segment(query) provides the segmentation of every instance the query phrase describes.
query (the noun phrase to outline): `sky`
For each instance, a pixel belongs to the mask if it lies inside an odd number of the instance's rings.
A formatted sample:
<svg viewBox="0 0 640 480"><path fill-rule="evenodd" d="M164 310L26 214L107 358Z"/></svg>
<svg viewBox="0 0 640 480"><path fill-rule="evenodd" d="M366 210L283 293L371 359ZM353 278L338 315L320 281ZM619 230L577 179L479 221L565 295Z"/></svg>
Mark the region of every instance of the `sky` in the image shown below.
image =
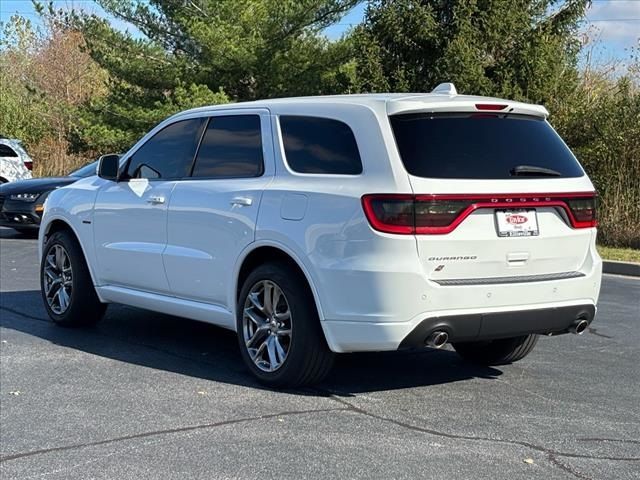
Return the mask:
<svg viewBox="0 0 640 480"><path fill-rule="evenodd" d="M596 61L606 62L610 60L622 60L628 57L629 49L633 47L640 47L640 0L592 0L592 4L587 13L587 24L584 32L590 39L599 40ZM37 23L38 19L31 0L0 0L0 21L6 21L14 14L20 14ZM359 23L364 15L365 1L350 11L339 23L327 29L325 33L330 38L338 38L351 27ZM87 10L101 15L105 15L103 10L92 0L54 0L54 8L74 8ZM112 18L112 24L121 29L126 29L128 24Z"/></svg>

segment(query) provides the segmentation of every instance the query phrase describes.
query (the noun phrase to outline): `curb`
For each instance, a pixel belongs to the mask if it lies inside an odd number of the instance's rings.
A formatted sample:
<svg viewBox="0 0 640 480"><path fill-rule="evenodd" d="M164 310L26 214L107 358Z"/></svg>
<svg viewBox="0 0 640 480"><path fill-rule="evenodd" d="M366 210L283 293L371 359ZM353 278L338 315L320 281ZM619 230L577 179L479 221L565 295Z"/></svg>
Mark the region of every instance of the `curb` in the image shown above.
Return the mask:
<svg viewBox="0 0 640 480"><path fill-rule="evenodd" d="M640 277L640 263L635 263L618 261L614 261L604 260L603 263L603 273L623 275L629 276Z"/></svg>

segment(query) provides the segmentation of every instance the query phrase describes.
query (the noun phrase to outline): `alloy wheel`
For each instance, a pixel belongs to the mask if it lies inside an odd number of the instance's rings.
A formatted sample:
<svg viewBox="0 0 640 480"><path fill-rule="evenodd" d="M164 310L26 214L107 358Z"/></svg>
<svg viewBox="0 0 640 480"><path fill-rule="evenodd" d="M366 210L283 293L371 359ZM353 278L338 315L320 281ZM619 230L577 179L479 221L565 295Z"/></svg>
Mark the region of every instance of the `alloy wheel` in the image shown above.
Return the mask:
<svg viewBox="0 0 640 480"><path fill-rule="evenodd" d="M291 344L292 334L292 320L289 304L283 291L277 284L269 280L262 280L255 284L248 293L244 305L242 325L245 346L253 363L261 370L267 372L273 372L279 369L284 363L288 355Z"/></svg>
<svg viewBox="0 0 640 480"><path fill-rule="evenodd" d="M67 252L63 246L59 244L55 244L48 250L45 260L46 264L43 270L43 281L46 299L49 306L54 313L58 315L64 314L69 307L71 301L73 276L70 258Z"/></svg>

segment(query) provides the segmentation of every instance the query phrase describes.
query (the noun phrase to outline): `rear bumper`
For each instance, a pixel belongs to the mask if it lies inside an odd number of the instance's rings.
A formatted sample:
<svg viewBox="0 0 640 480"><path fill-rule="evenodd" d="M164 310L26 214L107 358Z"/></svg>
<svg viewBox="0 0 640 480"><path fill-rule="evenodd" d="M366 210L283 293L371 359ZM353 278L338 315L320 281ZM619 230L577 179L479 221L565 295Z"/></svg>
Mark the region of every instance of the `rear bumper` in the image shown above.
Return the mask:
<svg viewBox="0 0 640 480"><path fill-rule="evenodd" d="M583 304L518 311L488 312L435 317L423 320L399 344L399 349L424 347L428 336L435 331L444 331L448 333L450 343L512 337L529 334L558 334L567 333L572 325L581 320L585 320L590 324L595 317L596 307L592 304Z"/></svg>
<svg viewBox="0 0 640 480"><path fill-rule="evenodd" d="M392 322L384 323L329 321L322 322L327 340L332 350L336 352L381 351L426 347L425 342L428 336L435 331L446 331L449 336L449 342L459 342L503 338L529 334L549 334L553 335L567 333L576 320L585 320L590 324L595 319L596 305L589 298L575 301L543 305L526 305L515 308L478 309L473 311L464 311L438 312L426 318L419 318L409 322Z"/></svg>
<svg viewBox="0 0 640 480"><path fill-rule="evenodd" d="M602 275L602 262L596 251L594 231L593 242L582 266L570 275L538 275L534 278L513 276L518 282L505 282L499 279L484 280L468 284L442 285L427 279L417 262L407 262L399 267L393 262L389 262L389 271L362 271L354 269L340 276L336 269L330 270L333 276L323 281L322 325L329 348L335 352L385 351L414 346L424 346L424 340L430 332L439 327L446 329L451 342L457 342L509 337L533 333L546 334L565 333L581 314L590 323L594 319Z"/></svg>

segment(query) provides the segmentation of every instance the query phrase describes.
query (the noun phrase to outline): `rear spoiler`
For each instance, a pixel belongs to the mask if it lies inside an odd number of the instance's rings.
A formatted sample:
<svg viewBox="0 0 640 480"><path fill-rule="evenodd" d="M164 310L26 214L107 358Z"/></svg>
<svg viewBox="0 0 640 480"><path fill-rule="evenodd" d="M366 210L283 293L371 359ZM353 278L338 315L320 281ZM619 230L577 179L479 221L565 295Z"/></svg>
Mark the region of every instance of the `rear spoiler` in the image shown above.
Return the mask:
<svg viewBox="0 0 640 480"><path fill-rule="evenodd" d="M387 113L389 116L401 114L416 113L445 113L468 112L490 112L500 114L510 113L528 115L534 116L546 119L549 114L545 107L539 105L535 105L495 99L479 98L474 98L469 100L459 97L447 98L434 100L433 96L424 95L419 97L405 98L398 100L391 100L387 102ZM488 108L494 106L497 108Z"/></svg>
<svg viewBox="0 0 640 480"><path fill-rule="evenodd" d="M411 113L442 113L475 112L511 113L535 116L546 119L549 113L544 106L488 97L458 95L456 88L452 83L441 83L429 94L416 94L387 101L387 115L393 115Z"/></svg>

